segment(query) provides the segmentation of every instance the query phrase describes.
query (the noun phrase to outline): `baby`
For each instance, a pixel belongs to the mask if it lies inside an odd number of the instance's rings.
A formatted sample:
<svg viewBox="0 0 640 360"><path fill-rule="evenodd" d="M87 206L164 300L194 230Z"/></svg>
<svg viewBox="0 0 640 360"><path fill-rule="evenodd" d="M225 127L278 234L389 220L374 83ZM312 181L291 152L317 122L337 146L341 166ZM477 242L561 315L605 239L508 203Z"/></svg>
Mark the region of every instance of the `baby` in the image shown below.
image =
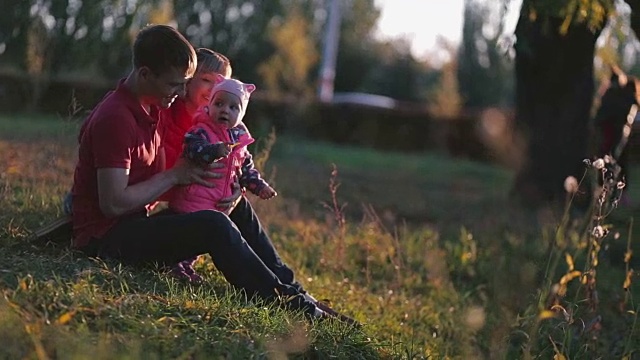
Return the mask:
<svg viewBox="0 0 640 360"><path fill-rule="evenodd" d="M243 83L235 79L229 79L217 74L209 99L209 103L195 116L194 124L185 135L182 155L190 161L205 167L215 161L225 164L223 177L215 180L214 188L195 184L174 188L169 196L169 208L178 213L186 213L204 210L213 210L222 211L229 215L233 209L221 209L216 207L219 201L232 195L233 191L232 185L237 181L244 188L263 199L268 199L278 196L276 192L261 176L259 172L254 166L251 154L246 147L255 141L242 121L251 94L255 89L255 85ZM202 278L192 269L196 258L183 261L177 264L173 272L179 274L186 273L191 282L199 282Z"/></svg>
<svg viewBox="0 0 640 360"><path fill-rule="evenodd" d="M210 95L209 102L195 118L195 124L185 135L183 151L183 156L194 163L205 166L215 161L225 163L224 176L215 180L215 187L210 187L194 184L176 188L169 201L169 208L176 212L183 213L205 210L218 210L229 214L233 209L218 209L216 205L220 199L230 196L233 191L232 185L237 181L244 188L263 199L268 199L278 196L276 192L261 176L258 170L254 166L251 154L246 147L255 141L242 121L248 104L251 93L256 89L255 85L243 83L235 79L228 79L219 74Z"/></svg>

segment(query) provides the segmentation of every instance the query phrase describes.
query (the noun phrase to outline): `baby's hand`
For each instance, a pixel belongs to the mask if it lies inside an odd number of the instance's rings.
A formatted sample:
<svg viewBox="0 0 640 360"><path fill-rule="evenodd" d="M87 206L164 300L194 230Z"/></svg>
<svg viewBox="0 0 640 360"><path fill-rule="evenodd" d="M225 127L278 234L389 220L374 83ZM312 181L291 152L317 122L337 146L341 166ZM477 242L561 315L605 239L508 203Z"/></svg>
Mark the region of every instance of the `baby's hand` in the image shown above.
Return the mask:
<svg viewBox="0 0 640 360"><path fill-rule="evenodd" d="M259 196L260 198L265 200L270 199L276 196L277 196L277 192L271 187L268 185L267 185L260 191Z"/></svg>
<svg viewBox="0 0 640 360"><path fill-rule="evenodd" d="M187 157L196 163L200 165L208 165L229 155L230 151L225 143L220 142L212 144L200 145L192 150L193 153L188 153Z"/></svg>
<svg viewBox="0 0 640 360"><path fill-rule="evenodd" d="M215 149L216 159L220 159L226 157L230 154L231 150L231 148L227 143L221 142L219 142L211 145L215 147Z"/></svg>

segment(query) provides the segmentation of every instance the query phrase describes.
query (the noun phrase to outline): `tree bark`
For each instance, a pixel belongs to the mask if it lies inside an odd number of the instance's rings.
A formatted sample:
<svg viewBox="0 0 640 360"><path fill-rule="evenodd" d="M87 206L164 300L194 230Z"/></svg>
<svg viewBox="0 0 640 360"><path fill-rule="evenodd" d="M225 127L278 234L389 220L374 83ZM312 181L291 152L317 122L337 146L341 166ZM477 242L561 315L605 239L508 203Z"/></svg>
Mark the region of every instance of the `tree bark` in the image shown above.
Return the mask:
<svg viewBox="0 0 640 360"><path fill-rule="evenodd" d="M587 158L588 126L594 91L593 62L596 42L601 30L592 31L586 25L572 24L566 34L560 34L560 26L564 19L538 16L533 19L529 17L528 6L529 0L524 0L516 32L515 60L516 82L516 126L525 140L525 152L522 165L517 171L511 194L516 198L529 205L538 206L565 200L564 180L570 175L580 180L584 172L583 159Z"/></svg>

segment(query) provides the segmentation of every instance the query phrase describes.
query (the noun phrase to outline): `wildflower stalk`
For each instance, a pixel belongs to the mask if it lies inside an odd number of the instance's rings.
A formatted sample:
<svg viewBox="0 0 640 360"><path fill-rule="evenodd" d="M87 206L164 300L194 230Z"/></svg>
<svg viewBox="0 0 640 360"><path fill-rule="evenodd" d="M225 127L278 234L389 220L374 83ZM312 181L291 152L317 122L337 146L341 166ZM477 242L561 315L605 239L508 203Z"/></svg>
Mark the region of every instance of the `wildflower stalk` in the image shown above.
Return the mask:
<svg viewBox="0 0 640 360"><path fill-rule="evenodd" d="M344 267L346 230L346 221L344 213L344 209L347 204L339 205L337 197L337 192L340 184L337 180L338 172L336 164L332 164L333 169L332 170L329 182L329 189L331 196L331 204L323 203L324 207L333 213L339 231L336 255L337 262L334 264L336 268L341 269Z"/></svg>
<svg viewBox="0 0 640 360"><path fill-rule="evenodd" d="M623 288L625 291L624 302L625 306L630 300L632 307L634 306L632 297L629 289L631 285L631 279L633 271L630 267L630 262L632 254L631 245L632 234L633 224L633 217L630 220L628 231L627 241L625 255L624 254L625 272L626 276L623 284Z"/></svg>
<svg viewBox="0 0 640 360"><path fill-rule="evenodd" d="M632 254L631 245L633 222L633 217L630 221L628 233L626 251L624 256L625 270L625 279L623 285L623 289L625 293L623 305L627 305L629 302L633 310L629 311L633 314L633 322L628 336L626 340L623 355L628 358L632 355L631 344L633 336L637 325L638 317L638 313L640 310L640 306L636 307L633 300L632 294L630 290L633 273L633 269L630 268L630 262Z"/></svg>
<svg viewBox="0 0 640 360"><path fill-rule="evenodd" d="M538 300L539 312L536 320L531 325L528 332L529 340L523 349L524 358L531 358L531 349L546 332L542 327L543 321L559 316L563 319L553 328L562 330L561 339L554 340L553 334L547 334L556 358L565 358L570 355L575 357L579 354L572 354L572 348L575 337L573 330L577 320L583 322L583 331L591 331L601 321L597 313L599 303L597 289L597 270L601 245L610 231L604 221L617 206L624 187L624 180L619 180L620 168L611 156L593 161L585 160L587 168L579 182L571 176L565 182L567 198L562 216L553 236L548 243L548 257L544 278L546 284L540 292ZM602 184L600 191L592 200L578 237L578 247L572 251L567 247L571 246L568 231L571 224L571 208L579 188L589 174L594 174L593 179ZM578 315L581 309L577 304L585 302L589 305L587 313L593 316L586 326ZM563 256L567 264L567 271L555 284L552 279ZM576 278L581 280L572 295L573 300L568 303L562 300L567 294L569 283ZM575 259L579 259L582 253L586 256L581 272L574 268Z"/></svg>

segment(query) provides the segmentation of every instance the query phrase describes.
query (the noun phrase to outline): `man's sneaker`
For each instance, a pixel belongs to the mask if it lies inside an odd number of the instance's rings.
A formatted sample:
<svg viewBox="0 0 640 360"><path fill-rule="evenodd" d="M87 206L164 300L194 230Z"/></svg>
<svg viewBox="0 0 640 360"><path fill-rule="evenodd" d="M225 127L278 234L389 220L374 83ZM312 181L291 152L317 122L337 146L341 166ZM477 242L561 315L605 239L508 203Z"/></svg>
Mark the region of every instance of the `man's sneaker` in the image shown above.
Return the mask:
<svg viewBox="0 0 640 360"><path fill-rule="evenodd" d="M35 230L31 236L31 238L34 242L46 244L47 243L66 244L71 245L71 241L73 233L72 216L72 196L70 192L67 192L63 198L62 208L64 215L45 225Z"/></svg>
<svg viewBox="0 0 640 360"><path fill-rule="evenodd" d="M70 245L73 233L72 221L70 216L65 215L35 230L31 236L31 237L35 243L43 243L41 244L52 243Z"/></svg>
<svg viewBox="0 0 640 360"><path fill-rule="evenodd" d="M327 302L318 300L307 292L303 294L306 300L311 302L315 305L317 310L324 314L323 317L328 317L335 318L343 322L356 327L361 327L361 324L356 320L340 313L331 308Z"/></svg>
<svg viewBox="0 0 640 360"><path fill-rule="evenodd" d="M350 325L358 328L362 326L358 321L350 317L340 313L331 308L327 303L322 301L315 302L315 306L330 316L336 318L341 321Z"/></svg>

